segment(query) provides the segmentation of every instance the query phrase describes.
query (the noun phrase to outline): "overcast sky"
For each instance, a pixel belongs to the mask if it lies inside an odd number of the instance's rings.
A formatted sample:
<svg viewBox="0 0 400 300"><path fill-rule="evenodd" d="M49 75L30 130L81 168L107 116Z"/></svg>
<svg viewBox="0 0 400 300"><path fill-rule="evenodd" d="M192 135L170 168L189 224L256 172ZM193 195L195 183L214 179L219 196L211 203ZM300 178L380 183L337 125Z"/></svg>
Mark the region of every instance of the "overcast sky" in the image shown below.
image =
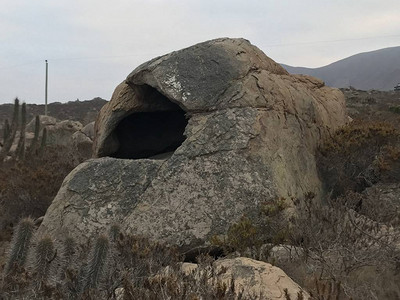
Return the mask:
<svg viewBox="0 0 400 300"><path fill-rule="evenodd" d="M151 58L207 40L220 37L244 37L276 61L294 66L319 67L357 53L400 45L400 4L398 0L330 0L283 0L279 1L261 0L164 0L116 0L112 1L98 0L0 0L0 103L11 102L16 96L28 103L44 103L45 69L45 59L49 60L49 102L61 101L86 100L98 97L109 99L114 89L135 67Z"/></svg>

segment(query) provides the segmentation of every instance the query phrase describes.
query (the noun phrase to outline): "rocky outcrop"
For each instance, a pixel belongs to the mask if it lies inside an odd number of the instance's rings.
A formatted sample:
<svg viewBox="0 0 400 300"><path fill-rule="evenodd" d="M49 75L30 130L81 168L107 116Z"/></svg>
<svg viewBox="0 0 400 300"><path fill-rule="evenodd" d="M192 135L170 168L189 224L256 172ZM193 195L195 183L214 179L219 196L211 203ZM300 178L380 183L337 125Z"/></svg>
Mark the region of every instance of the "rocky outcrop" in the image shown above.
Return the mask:
<svg viewBox="0 0 400 300"><path fill-rule="evenodd" d="M51 144L68 146L72 144L72 136L75 132L80 130L83 127L81 123L77 121L65 120L58 122L55 125L51 126L46 126L47 128L47 144Z"/></svg>
<svg viewBox="0 0 400 300"><path fill-rule="evenodd" d="M234 281L234 288L237 295L241 293L243 297L248 297L252 299L301 299L297 296L302 293L303 299L310 299L309 294L305 291L279 268L267 263L244 257L239 257L232 259L224 259L218 260L213 263L215 270L212 274L208 275L211 281L213 280L212 276L215 276L218 281L223 283L229 288L232 283L232 278ZM192 274L198 270L198 264L184 263L181 269L187 274ZM285 295L285 289L287 289L287 294L290 298ZM199 270L198 272L205 272L205 270ZM203 274L198 274L201 279Z"/></svg>
<svg viewBox="0 0 400 300"><path fill-rule="evenodd" d="M326 87L322 81L308 76L291 75L249 42L242 39L218 39L199 44L152 60L138 67L116 88L110 102L103 107L95 124L96 135L93 147L95 157L111 156L87 161L68 176L45 216L40 231L55 235L67 231L82 240L114 221L121 223L125 231L144 235L189 249L206 244L212 235L223 233L244 214L251 216L257 215L259 203L279 197L292 197L311 191L320 196L322 187L317 173L314 152L322 138L346 122L344 97L339 90Z"/></svg>
<svg viewBox="0 0 400 300"><path fill-rule="evenodd" d="M88 124L80 130L75 132L72 136L72 141L74 149L83 159L84 160L92 157L92 152L94 133L94 122Z"/></svg>
<svg viewBox="0 0 400 300"><path fill-rule="evenodd" d="M39 129L40 133L45 127L47 130L47 144L52 145L58 145L71 146L72 140L72 136L76 131L80 131L83 127L81 123L77 121L68 120L58 121L53 117L49 116L41 115L39 117L40 128ZM27 125L26 129L27 135L27 140L29 144L34 135L35 127L35 117Z"/></svg>
<svg viewBox="0 0 400 300"><path fill-rule="evenodd" d="M92 151L94 124L85 126L86 130L91 136L90 140L86 139L78 134L75 135L76 132L81 132L84 134L84 129L81 123L77 121L68 120L58 121L53 117L49 116L41 115L39 117L39 140L42 136L42 131L45 127L47 131L46 145L60 145L65 146L71 149L71 152L75 152L76 156L82 157L86 159L91 157ZM25 135L26 145L30 145L34 139L36 118L33 118L27 125ZM19 132L18 132L11 151L15 151L17 147L17 142L19 139Z"/></svg>
<svg viewBox="0 0 400 300"><path fill-rule="evenodd" d="M81 132L87 136L90 140L93 140L95 136L94 127L95 123L94 121L90 123L89 123L81 129Z"/></svg>
<svg viewBox="0 0 400 300"><path fill-rule="evenodd" d="M51 126L55 126L57 122L57 119L53 117L44 115L39 115L40 132L44 127ZM27 124L26 129L27 132L31 132L34 133L35 131L35 126L36 118L32 118L30 122Z"/></svg>

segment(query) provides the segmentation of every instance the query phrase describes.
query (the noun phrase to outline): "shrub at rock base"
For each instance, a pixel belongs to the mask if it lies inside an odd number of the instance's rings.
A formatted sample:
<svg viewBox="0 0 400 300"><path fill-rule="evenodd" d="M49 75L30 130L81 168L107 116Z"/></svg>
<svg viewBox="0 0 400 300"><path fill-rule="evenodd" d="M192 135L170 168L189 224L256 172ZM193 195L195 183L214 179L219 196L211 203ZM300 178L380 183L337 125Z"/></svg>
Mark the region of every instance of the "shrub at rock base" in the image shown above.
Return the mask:
<svg viewBox="0 0 400 300"><path fill-rule="evenodd" d="M333 198L345 194L346 191L351 191L360 192L383 179L387 181L400 181L400 174L396 173L396 165L392 169L393 164L398 164L400 155L400 133L390 123L370 122L355 120L337 131L330 137L328 137L319 149L317 160L318 160L319 172L322 178L325 190Z"/></svg>

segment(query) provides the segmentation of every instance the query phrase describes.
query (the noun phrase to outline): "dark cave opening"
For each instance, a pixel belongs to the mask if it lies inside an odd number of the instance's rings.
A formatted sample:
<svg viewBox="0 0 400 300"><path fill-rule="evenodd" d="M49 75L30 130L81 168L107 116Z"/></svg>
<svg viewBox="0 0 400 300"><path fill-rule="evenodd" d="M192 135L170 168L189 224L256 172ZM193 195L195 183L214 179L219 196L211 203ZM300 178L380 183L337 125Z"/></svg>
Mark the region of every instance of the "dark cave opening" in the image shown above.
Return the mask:
<svg viewBox="0 0 400 300"><path fill-rule="evenodd" d="M110 156L117 158L132 159L155 158L163 158L178 148L182 144L185 139L184 132L187 124L187 120L185 116L185 112L176 105L177 110L146 112L136 112L126 117L119 123L114 132L118 140L119 144L118 150Z"/></svg>

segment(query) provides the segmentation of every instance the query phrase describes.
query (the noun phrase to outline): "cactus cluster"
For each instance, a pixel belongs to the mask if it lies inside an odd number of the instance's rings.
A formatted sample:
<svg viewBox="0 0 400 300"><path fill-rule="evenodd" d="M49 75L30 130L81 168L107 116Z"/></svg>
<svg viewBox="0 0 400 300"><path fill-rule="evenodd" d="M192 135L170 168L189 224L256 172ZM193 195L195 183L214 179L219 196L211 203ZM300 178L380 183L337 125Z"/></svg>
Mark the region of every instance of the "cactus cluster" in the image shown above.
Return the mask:
<svg viewBox="0 0 400 300"><path fill-rule="evenodd" d="M40 128L40 121L39 116L36 116L35 125L35 134L31 144L28 149L26 145L26 137L27 113L26 103L22 103L20 106L20 102L17 97L14 102L13 117L11 123L6 119L4 123L3 130L3 140L0 144L2 146L0 150L0 162L2 162L10 153L13 144L16 138L18 131L19 133L19 137L16 150L13 156L22 161L25 157L27 150L29 155L36 154L41 154L46 144L47 134L46 128L43 128L42 133L42 139L39 144Z"/></svg>
<svg viewBox="0 0 400 300"><path fill-rule="evenodd" d="M20 221L15 230L8 257L3 273L4 277L2 281L10 283L12 291L21 287L14 284L16 276L21 276L28 271L30 277L33 279L29 289L37 295L44 294L50 285L60 281L64 283L64 295L69 299L77 299L90 292L99 288L107 270L107 266L110 249L110 235L101 234L95 240L86 263L80 266L80 270L73 270L72 266L74 265L76 256L76 242L72 237L68 236L61 242L61 250L58 257L54 241L51 237L47 236L41 238L34 243L32 240L34 236L35 224L32 218L25 218ZM29 254L33 244L32 255ZM54 274L53 278L50 274Z"/></svg>
<svg viewBox="0 0 400 300"><path fill-rule="evenodd" d="M15 240L23 241L24 247L12 247L9 260L18 261L18 264L8 262L8 272L0 283L0 299L190 299L219 299L223 300L234 299L249 299L233 296L234 288L229 289L216 279L212 281L206 279L209 273L210 261L204 259L204 263L199 264L200 271L195 273L187 274L179 270L182 257L176 250L152 241L144 237L121 234L119 225L111 225L108 234L102 234L95 238L93 243L81 244L78 249L75 241L70 237L60 237L57 242L46 236L32 241L34 224L32 220L23 220L16 229ZM17 253L23 253L24 259L15 259ZM26 233L27 224L30 234ZM199 278L198 274L206 274ZM33 251L28 251L30 246Z"/></svg>

